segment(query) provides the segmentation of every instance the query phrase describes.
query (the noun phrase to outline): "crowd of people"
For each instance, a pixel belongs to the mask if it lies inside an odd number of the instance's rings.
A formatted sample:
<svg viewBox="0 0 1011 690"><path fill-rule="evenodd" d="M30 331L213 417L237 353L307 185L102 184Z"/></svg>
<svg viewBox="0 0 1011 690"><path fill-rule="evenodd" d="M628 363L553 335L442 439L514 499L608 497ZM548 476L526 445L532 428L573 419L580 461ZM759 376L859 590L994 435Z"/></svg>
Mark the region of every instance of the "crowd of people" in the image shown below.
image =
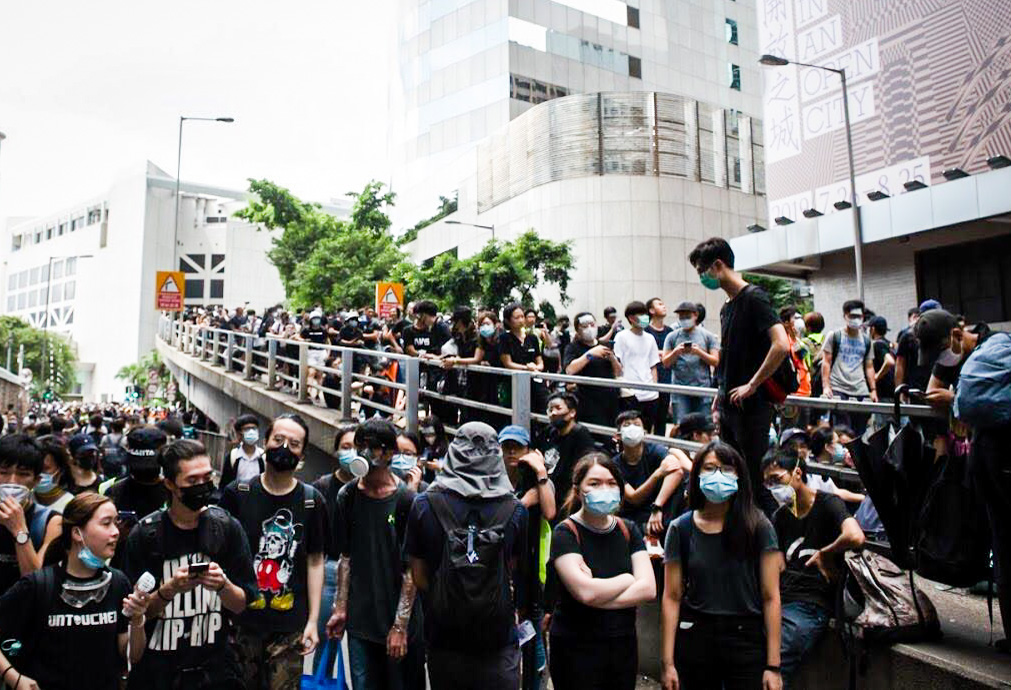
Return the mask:
<svg viewBox="0 0 1011 690"><path fill-rule="evenodd" d="M555 690L634 689L638 671L637 608L659 598L662 686L671 689L794 687L799 666L829 626L843 552L860 548L875 525L867 498L815 474L819 465L851 463L844 444L881 421L869 415L809 413L807 407L778 404L784 365L798 380L798 394L885 401L899 389L938 406L951 406L961 364L991 333L985 324L966 325L934 303L921 304L895 346L887 341L888 325L857 300L844 303L845 328L825 334L821 314L772 309L768 296L735 271L733 252L724 240L703 241L689 256L705 288L726 292L718 336L702 327L704 308L687 302L677 305L677 328L668 325L662 299L628 303L622 320L610 309L599 327L592 313L565 319L549 324L518 304L494 312L457 309L445 323L432 302L414 303L411 322L377 323L369 313L269 312L262 321L237 309L230 327L265 339L277 323L296 339L363 347L366 326L375 345L430 360L425 389L508 406L508 393L496 378L458 365L482 363L536 373L549 370L636 383L666 382L715 390L715 395L666 395L644 389L534 384L535 403L550 421L531 430L498 416L433 398L416 434L382 411L344 422L334 432L332 468L319 477L304 477L310 426L297 414L284 414L264 424L254 415L239 416L230 428L235 445L217 463L194 437L194 416L155 418L113 406L9 419L0 446L0 679L15 690L116 687L165 689L298 688L308 654L325 675L346 662L354 689L540 688L549 676ZM984 432L978 482L991 515L1001 609L1009 621L1007 429ZM927 431L931 444L950 453L968 431L938 418ZM687 452L648 437L651 432L695 442ZM354 366L371 372L375 353ZM585 424L613 426L610 436Z"/></svg>

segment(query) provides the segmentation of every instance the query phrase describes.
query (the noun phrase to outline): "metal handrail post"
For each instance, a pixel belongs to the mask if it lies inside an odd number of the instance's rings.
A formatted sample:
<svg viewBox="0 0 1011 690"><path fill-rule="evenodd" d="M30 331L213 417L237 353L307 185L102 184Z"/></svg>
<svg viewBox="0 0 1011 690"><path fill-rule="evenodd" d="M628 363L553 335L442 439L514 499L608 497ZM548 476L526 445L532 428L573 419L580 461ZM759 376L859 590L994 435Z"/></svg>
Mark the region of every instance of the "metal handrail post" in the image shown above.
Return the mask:
<svg viewBox="0 0 1011 690"><path fill-rule="evenodd" d="M341 349L341 378L340 382L341 398L341 411L342 419L347 420L352 419L352 401L353 367L353 355L351 350Z"/></svg>
<svg viewBox="0 0 1011 690"><path fill-rule="evenodd" d="M297 394L298 402L304 403L309 401L308 380L308 344L302 341L299 345L299 365L298 388Z"/></svg>
<svg viewBox="0 0 1011 690"><path fill-rule="evenodd" d="M510 372L512 396L512 423L521 426L529 430L531 419L531 389L532 375L528 372Z"/></svg>
<svg viewBox="0 0 1011 690"><path fill-rule="evenodd" d="M268 390L276 390L276 366L277 362L276 358L278 341L271 337L268 341L267 381L266 386Z"/></svg>
<svg viewBox="0 0 1011 690"><path fill-rule="evenodd" d="M412 358L406 361L405 380L406 385L405 404L408 430L413 433L418 433L419 417L420 375L420 360Z"/></svg>
<svg viewBox="0 0 1011 690"><path fill-rule="evenodd" d="M233 333L229 332L226 338L226 343L225 360L224 365L227 372L232 370L235 347L235 337Z"/></svg>
<svg viewBox="0 0 1011 690"><path fill-rule="evenodd" d="M255 379L253 367L253 347L254 343L252 334L247 334L244 338L245 342L244 363L245 379L250 380Z"/></svg>

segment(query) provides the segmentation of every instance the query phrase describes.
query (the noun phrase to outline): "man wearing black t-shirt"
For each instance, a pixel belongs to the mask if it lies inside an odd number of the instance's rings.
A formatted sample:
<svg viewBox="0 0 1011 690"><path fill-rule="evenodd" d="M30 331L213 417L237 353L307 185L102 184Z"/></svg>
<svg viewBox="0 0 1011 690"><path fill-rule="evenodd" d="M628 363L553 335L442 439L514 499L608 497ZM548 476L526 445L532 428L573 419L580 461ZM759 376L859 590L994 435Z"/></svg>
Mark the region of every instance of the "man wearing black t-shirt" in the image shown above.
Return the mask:
<svg viewBox="0 0 1011 690"><path fill-rule="evenodd" d="M145 571L154 574L159 586L147 610L147 650L129 675L129 689L173 690L177 686L195 690L244 687L235 654L228 642L231 618L242 613L247 603L258 596L249 547L240 524L223 509L207 506L214 492L212 465L202 444L187 439L172 443L161 454L166 490L171 496L170 508L149 514L131 531L126 541L124 572L134 584Z"/></svg>
<svg viewBox="0 0 1011 690"><path fill-rule="evenodd" d="M564 373L574 376L608 379L614 379L621 374L622 368L620 363L610 347L600 343L597 338L597 329L594 317L590 312L582 312L576 315L576 335L563 353L563 361ZM618 388L587 385L581 385L577 387L578 403L578 416L583 422L601 425L609 425L615 417L618 409Z"/></svg>
<svg viewBox="0 0 1011 690"><path fill-rule="evenodd" d="M272 690L296 688L301 677L302 657L313 652L319 641L317 628L324 573L325 510L321 496L314 488L296 479L294 473L304 456L308 440L308 427L298 414L283 414L272 422L265 446L265 472L250 483L233 482L223 492L220 505L237 519L242 526L253 552L258 594L239 618L236 641L245 687L268 687Z"/></svg>
<svg viewBox="0 0 1011 690"><path fill-rule="evenodd" d="M441 352L441 347L452 337L446 324L436 324L438 309L434 302L423 300L415 305L415 323L403 329L403 346L406 354L426 360L437 360ZM444 377L444 373L440 362L436 365L422 367L422 388L434 391L438 389L438 384ZM441 418L446 414L446 404L434 401L431 403L432 413Z"/></svg>
<svg viewBox="0 0 1011 690"><path fill-rule="evenodd" d="M565 517L562 507L566 501L572 485L572 475L575 464L585 454L595 449L595 443L589 431L577 422L577 401L575 395L559 392L551 395L548 400L547 409L550 425L544 434L537 440L536 448L542 452L556 490L557 503L559 509L555 519L557 521Z"/></svg>
<svg viewBox="0 0 1011 690"><path fill-rule="evenodd" d="M774 411L773 406L762 389L763 384L775 373L790 351L788 335L764 291L747 283L734 268L734 254L728 242L721 238L712 238L699 244L690 254L689 260L696 269L705 288L712 290L722 289L729 298L720 311L722 352L717 369L718 393L713 403L713 417L720 427L720 437L741 452L749 467L758 505L769 516L775 509L775 502L761 482L761 461L768 447L769 431Z"/></svg>
<svg viewBox="0 0 1011 690"><path fill-rule="evenodd" d="M781 576L780 590L782 603L781 664L783 680L788 684L803 656L810 651L824 632L834 608L835 574L839 571L842 554L847 550L860 548L864 542L864 534L839 497L834 494L815 491L808 486L805 466L796 454L775 452L768 455L763 462L763 482L772 492L780 506L773 516L773 524L787 565Z"/></svg>

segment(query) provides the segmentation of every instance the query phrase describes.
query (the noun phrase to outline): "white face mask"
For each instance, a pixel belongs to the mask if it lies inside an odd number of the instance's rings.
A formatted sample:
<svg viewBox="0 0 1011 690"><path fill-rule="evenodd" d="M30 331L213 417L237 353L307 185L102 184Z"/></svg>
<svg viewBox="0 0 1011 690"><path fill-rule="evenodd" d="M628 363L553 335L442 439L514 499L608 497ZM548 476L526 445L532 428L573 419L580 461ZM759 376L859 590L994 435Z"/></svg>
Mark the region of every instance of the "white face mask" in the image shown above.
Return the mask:
<svg viewBox="0 0 1011 690"><path fill-rule="evenodd" d="M695 324L694 318L690 317L686 318L683 318L678 321L680 328L687 330L692 328Z"/></svg>
<svg viewBox="0 0 1011 690"><path fill-rule="evenodd" d="M945 367L954 367L961 361L961 354L954 352L950 347L940 353L936 363Z"/></svg>
<svg viewBox="0 0 1011 690"><path fill-rule="evenodd" d="M803 319L795 319L793 323L795 331L798 335L804 335L806 332L806 325Z"/></svg>
<svg viewBox="0 0 1011 690"><path fill-rule="evenodd" d="M636 424L628 424L620 429L620 433L622 444L628 446L638 446L644 440L645 434L645 428Z"/></svg>
<svg viewBox="0 0 1011 690"><path fill-rule="evenodd" d="M852 318L847 318L846 320L847 326L853 329L859 329L862 325L863 322L861 317L854 317Z"/></svg>
<svg viewBox="0 0 1011 690"><path fill-rule="evenodd" d="M596 338L596 328L592 326L588 326L580 329L580 337L585 341L589 342Z"/></svg>

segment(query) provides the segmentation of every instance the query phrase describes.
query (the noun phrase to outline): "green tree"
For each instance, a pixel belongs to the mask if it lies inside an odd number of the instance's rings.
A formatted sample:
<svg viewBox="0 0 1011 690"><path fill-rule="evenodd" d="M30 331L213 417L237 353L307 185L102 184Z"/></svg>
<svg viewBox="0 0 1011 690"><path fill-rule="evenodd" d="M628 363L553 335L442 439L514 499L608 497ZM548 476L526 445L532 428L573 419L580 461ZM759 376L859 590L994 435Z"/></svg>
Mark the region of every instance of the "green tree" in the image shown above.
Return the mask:
<svg viewBox="0 0 1011 690"><path fill-rule="evenodd" d="M800 283L796 281L776 277L745 273L744 277L747 281L764 289L769 296L772 305L777 311L788 306L795 306L802 314L813 310L813 301L810 296L802 294L799 289Z"/></svg>
<svg viewBox="0 0 1011 690"><path fill-rule="evenodd" d="M250 190L259 197L235 215L248 221L284 230L279 237L275 237L268 258L277 267L289 299L297 305L310 305L318 302L328 305L359 305L371 303L374 297L375 282L389 279L392 274L404 272L400 266L405 260L390 231L391 222L386 210L394 204L395 194L383 191L383 183L371 180L359 194L349 193L354 199L350 218L346 220L336 218L322 211L320 205L303 202L286 189L265 180L250 180Z"/></svg>
<svg viewBox="0 0 1011 690"><path fill-rule="evenodd" d="M76 371L77 356L69 342L64 336L33 327L22 319L12 316L0 316L0 347L5 347L10 343L12 355L12 368L16 368L16 358L21 346L24 346L24 366L33 372L33 391L38 394L46 389L46 382L43 376L43 362L45 357L45 378L52 380L52 390L58 394L65 394L72 391L77 382Z"/></svg>
<svg viewBox="0 0 1011 690"><path fill-rule="evenodd" d="M540 238L532 228L513 241L491 240L476 254L461 260L447 253L438 257L430 267L411 266L403 277L412 298L429 298L435 300L444 310L463 304L474 304L496 308L511 300L518 300L527 305L534 305L533 292L539 285L550 284L557 286L563 305L569 302L567 291L569 276L575 265L570 242L556 242Z"/></svg>
<svg viewBox="0 0 1011 690"><path fill-rule="evenodd" d="M147 386L153 382L157 382L162 390L166 390L171 378L171 373L156 350L152 350L135 362L120 368L116 375L117 379L123 380L132 385L139 386L142 390L144 395L147 396ZM148 402L156 404L166 402L163 398L149 399ZM157 372L156 379L151 379L150 375L152 371Z"/></svg>
<svg viewBox="0 0 1011 690"><path fill-rule="evenodd" d="M436 214L426 219L419 222L414 226L405 231L398 239L398 245L404 245L417 239L419 231L457 211L458 207L458 192L454 192L453 198L451 198L440 195L440 206Z"/></svg>

